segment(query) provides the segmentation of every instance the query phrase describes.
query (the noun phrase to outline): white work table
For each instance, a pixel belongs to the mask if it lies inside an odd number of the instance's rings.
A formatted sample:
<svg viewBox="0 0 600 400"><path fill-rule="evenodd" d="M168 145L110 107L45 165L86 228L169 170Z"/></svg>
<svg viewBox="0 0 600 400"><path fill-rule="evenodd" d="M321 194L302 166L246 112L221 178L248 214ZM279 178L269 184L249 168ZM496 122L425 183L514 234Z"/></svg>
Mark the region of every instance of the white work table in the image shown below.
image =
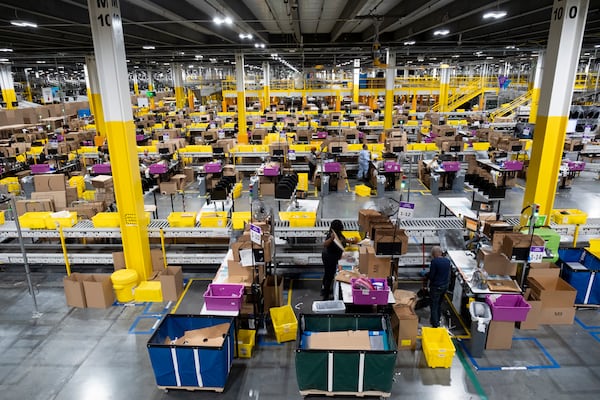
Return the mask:
<svg viewBox="0 0 600 400"><path fill-rule="evenodd" d="M448 216L446 210L456 217L461 218L467 217L473 219L478 219L477 213L470 208L472 203L469 199L462 197L439 197L438 199L440 202L439 216L444 217Z"/></svg>

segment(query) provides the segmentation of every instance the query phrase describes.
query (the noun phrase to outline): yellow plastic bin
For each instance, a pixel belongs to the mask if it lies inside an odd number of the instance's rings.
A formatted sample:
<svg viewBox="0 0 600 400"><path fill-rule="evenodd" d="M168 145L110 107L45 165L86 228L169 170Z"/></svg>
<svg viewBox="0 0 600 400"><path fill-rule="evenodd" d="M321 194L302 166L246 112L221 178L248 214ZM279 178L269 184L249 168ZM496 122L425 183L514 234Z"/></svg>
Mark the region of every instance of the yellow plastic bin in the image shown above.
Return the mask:
<svg viewBox="0 0 600 400"><path fill-rule="evenodd" d="M101 212L96 214L96 215L92 217L92 221L95 228L116 228L120 226L120 218L119 213L113 212Z"/></svg>
<svg viewBox="0 0 600 400"><path fill-rule="evenodd" d="M197 214L194 212L171 212L167 218L168 222L171 227L194 227L196 223L196 218Z"/></svg>
<svg viewBox="0 0 600 400"><path fill-rule="evenodd" d="M227 225L227 212L223 211L218 211L214 212L202 212L200 218L200 223L201 227L206 228L225 228Z"/></svg>
<svg viewBox="0 0 600 400"><path fill-rule="evenodd" d="M368 186L364 185L360 184L362 185L356 185L355 187L355 191L356 195L363 197L369 197L371 194L371 188Z"/></svg>
<svg viewBox="0 0 600 400"><path fill-rule="evenodd" d="M560 224L585 224L587 220L587 213L577 209L553 209L552 212L552 216L555 223Z"/></svg>
<svg viewBox="0 0 600 400"><path fill-rule="evenodd" d="M239 329L237 333L237 354L239 358L251 358L253 349L255 342L256 330Z"/></svg>
<svg viewBox="0 0 600 400"><path fill-rule="evenodd" d="M232 226L234 230L243 230L245 226L245 223L249 222L251 218L251 213L248 211L238 211L236 212L232 212Z"/></svg>
<svg viewBox="0 0 600 400"><path fill-rule="evenodd" d="M0 210L0 225L3 225L5 222L5 215L3 210Z"/></svg>
<svg viewBox="0 0 600 400"><path fill-rule="evenodd" d="M131 269L122 269L116 271L111 275L111 279L116 296L117 301L124 303L129 302L134 300L134 289L138 282L139 277L136 271Z"/></svg>
<svg viewBox="0 0 600 400"><path fill-rule="evenodd" d="M163 302L162 291L162 286L160 281L144 281L139 284L134 290L134 300L137 302Z"/></svg>
<svg viewBox="0 0 600 400"><path fill-rule="evenodd" d="M447 368L451 367L453 358L456 351L448 332L445 328L440 328L422 327L422 346L428 366L432 368L440 367Z"/></svg>
<svg viewBox="0 0 600 400"><path fill-rule="evenodd" d="M269 310L276 337L278 343L296 340L298 322L294 311L290 305L286 305L281 307L273 307Z"/></svg>

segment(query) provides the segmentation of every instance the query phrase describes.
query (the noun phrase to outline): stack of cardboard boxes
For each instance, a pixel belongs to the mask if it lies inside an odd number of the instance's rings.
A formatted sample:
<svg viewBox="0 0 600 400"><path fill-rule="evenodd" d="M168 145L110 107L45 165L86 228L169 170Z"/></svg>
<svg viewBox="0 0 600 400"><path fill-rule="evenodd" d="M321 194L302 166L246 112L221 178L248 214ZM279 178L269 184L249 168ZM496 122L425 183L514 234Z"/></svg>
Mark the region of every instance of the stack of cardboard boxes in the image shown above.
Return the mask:
<svg viewBox="0 0 600 400"><path fill-rule="evenodd" d="M98 175L93 177L91 181L92 185L95 189L95 200L98 201L104 202L104 204L111 204L115 202L114 184L112 176L108 175Z"/></svg>
<svg viewBox="0 0 600 400"><path fill-rule="evenodd" d="M418 317L415 312L414 308L416 303L416 293L405 290L398 289L394 291L395 302L393 309L394 312L391 317L392 330L393 330L397 344L398 350L415 350L418 331Z"/></svg>

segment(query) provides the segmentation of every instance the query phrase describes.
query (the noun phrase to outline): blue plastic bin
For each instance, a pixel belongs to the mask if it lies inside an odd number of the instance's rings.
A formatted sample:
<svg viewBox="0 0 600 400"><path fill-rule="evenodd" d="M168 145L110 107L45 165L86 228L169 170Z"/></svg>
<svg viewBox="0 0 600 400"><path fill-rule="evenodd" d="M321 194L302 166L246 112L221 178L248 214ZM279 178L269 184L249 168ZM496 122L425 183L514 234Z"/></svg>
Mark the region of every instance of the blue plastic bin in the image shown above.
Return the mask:
<svg viewBox="0 0 600 400"><path fill-rule="evenodd" d="M148 350L157 385L166 388L210 388L215 389L224 388L234 356L234 319L230 317L222 317L199 315L183 315L167 314L147 343ZM173 339L183 337L185 331L200 329L229 322L230 327L221 347L180 345L168 344L168 338Z"/></svg>

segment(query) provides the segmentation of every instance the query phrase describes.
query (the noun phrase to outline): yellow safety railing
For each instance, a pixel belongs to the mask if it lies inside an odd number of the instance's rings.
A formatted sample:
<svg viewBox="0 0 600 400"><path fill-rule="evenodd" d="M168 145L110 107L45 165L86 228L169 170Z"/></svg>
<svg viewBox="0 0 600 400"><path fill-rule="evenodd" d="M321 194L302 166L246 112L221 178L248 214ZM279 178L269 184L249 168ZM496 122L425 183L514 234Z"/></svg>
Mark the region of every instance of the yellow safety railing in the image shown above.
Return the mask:
<svg viewBox="0 0 600 400"><path fill-rule="evenodd" d="M528 91L520 96L511 101L511 102L501 106L501 107L490 113L490 118L493 122L495 118L505 116L511 113L519 107L522 106L531 101L532 95L532 91Z"/></svg>

